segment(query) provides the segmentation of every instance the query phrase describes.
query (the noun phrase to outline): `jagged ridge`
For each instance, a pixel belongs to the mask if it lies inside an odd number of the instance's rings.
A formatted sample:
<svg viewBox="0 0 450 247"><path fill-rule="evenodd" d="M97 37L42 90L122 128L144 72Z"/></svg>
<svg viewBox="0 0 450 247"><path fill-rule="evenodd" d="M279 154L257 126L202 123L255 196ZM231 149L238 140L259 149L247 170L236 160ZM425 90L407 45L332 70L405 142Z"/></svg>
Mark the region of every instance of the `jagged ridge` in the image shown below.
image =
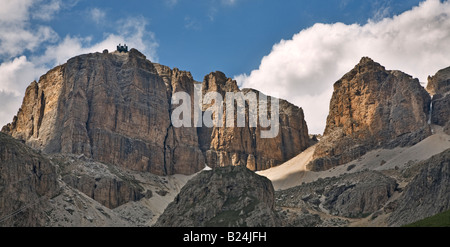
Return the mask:
<svg viewBox="0 0 450 247"><path fill-rule="evenodd" d="M205 163L211 166L246 165L255 170L267 169L282 163L293 157L309 146L309 137L302 109L283 101L280 103L289 109L281 109L280 135L272 139L261 139L258 135L260 131L249 128L173 128L171 121L171 114L175 107L171 102L171 97L174 93L182 91L193 96L195 82L190 73L150 62L145 56L135 49L131 49L129 53L97 53L82 55L69 59L67 63L52 70L40 78L39 83L33 82L27 89L22 106L12 123L4 127L3 131L35 148L51 153L81 154L98 161L119 166L138 171L147 171L157 175L192 174L204 168ZM221 71L206 75L202 94L213 90L222 94L232 91L240 91L235 81L228 78Z"/></svg>

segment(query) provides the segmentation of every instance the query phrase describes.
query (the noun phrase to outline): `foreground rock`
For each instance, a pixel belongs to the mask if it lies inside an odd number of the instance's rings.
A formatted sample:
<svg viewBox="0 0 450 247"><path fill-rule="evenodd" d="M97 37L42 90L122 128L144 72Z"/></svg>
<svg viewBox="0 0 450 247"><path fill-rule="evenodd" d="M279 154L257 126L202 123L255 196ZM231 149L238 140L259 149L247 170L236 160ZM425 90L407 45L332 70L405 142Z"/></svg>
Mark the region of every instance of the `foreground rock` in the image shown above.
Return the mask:
<svg viewBox="0 0 450 247"><path fill-rule="evenodd" d="M314 182L282 191L276 192L277 206L300 209L304 208L336 216L340 216L350 218L363 218L381 209L392 196L397 188L397 184L395 180L375 171L365 171L351 174L346 174L336 178L332 178L320 179Z"/></svg>
<svg viewBox="0 0 450 247"><path fill-rule="evenodd" d="M397 200L397 204L394 211L389 219L389 224L393 226L400 226L415 222L442 212L446 211L450 209L450 149L442 153L433 157L426 161L422 162L418 165L421 169L419 173L409 184L406 188L402 196Z"/></svg>
<svg viewBox="0 0 450 247"><path fill-rule="evenodd" d="M277 218L274 212L274 190L270 181L266 178L257 175L253 172L242 166L234 167L217 168L210 171L205 171L189 181L172 203L166 209L157 222L155 226L166 227L193 227L216 226L234 227L245 226L251 227L260 226L271 227L277 225Z"/></svg>
<svg viewBox="0 0 450 247"><path fill-rule="evenodd" d="M430 135L431 131L428 123L428 118L430 102L430 97L417 79L399 71L389 71L369 58L362 58L359 64L335 83L333 96L330 105L330 110L324 135L317 147L314 156L315 160L309 164L309 169L316 171L326 170L349 162L363 155L374 148L392 148L400 146L412 146Z"/></svg>
<svg viewBox="0 0 450 247"><path fill-rule="evenodd" d="M56 170L51 161L42 155L7 135L0 133L0 226L18 226L23 227L40 226L44 226L47 220L47 216L44 209L49 205L48 200L58 194L60 188L57 182L57 177Z"/></svg>

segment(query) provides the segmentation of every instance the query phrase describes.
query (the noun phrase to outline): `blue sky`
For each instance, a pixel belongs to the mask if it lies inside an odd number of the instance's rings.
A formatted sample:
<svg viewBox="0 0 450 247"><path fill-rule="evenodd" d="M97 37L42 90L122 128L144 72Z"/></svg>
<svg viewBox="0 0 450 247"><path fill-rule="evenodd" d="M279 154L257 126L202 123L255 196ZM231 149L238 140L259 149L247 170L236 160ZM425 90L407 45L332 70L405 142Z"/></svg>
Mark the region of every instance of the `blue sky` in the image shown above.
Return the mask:
<svg viewBox="0 0 450 247"><path fill-rule="evenodd" d="M131 0L126 1L98 0L0 0L0 79L0 126L10 121L19 108L27 85L51 68L76 55L108 49L113 50L117 44L125 42L143 52L151 61L190 71L196 80L202 81L204 76L212 71L220 70L230 77L235 78L242 87L251 87L288 100L304 109L310 132L319 134L324 129L333 83L354 66L362 56L370 56L390 69L399 69L419 78L425 85L427 76L450 65L450 41L450 5L448 1L430 0L425 1L413 0L396 1L392 0L363 1L357 0L332 0L314 1L292 0L158 0L145 1Z"/></svg>
<svg viewBox="0 0 450 247"><path fill-rule="evenodd" d="M216 70L220 70L231 76L249 72L258 67L262 57L269 53L273 45L283 39L288 39L301 30L319 22L324 23L342 22L347 24L358 23L364 23L371 18L379 18L381 13L385 15L394 15L402 12L418 4L419 0L399 1L379 1L335 0L313 1L291 0L276 1L272 0L182 0L122 1L80 0L72 7L62 8L51 21L42 24L49 24L62 38L67 35L83 37L92 36L91 43L100 42L106 34L118 32L116 25L122 20L130 18L142 18L147 24L146 31L154 33L154 40L158 45L156 52L156 61L169 66L191 71L197 80L202 80L204 75ZM93 17L94 13L98 13L98 21Z"/></svg>

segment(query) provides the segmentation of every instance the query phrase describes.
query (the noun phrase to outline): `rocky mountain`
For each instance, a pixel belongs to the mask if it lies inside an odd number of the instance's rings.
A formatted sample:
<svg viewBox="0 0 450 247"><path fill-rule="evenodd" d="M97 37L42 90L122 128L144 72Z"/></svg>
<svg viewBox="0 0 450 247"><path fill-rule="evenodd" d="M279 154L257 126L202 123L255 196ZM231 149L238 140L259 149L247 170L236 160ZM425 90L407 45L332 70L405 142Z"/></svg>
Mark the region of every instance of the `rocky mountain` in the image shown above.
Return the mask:
<svg viewBox="0 0 450 247"><path fill-rule="evenodd" d="M274 209L274 189L269 179L259 176L249 170L244 166L240 166L234 167L230 166L223 168L217 168L210 171L204 171L187 183L173 201L159 218L155 226L164 227L203 227L207 226L242 227L253 227L260 226L271 227L279 225Z"/></svg>
<svg viewBox="0 0 450 247"><path fill-rule="evenodd" d="M200 146L205 155L207 164L212 167L220 167L224 164L243 165L254 171L267 169L281 164L294 157L309 146L309 140L308 129L304 117L303 110L284 100L280 100L279 115L279 123L280 127L279 134L273 138L262 138L261 133L262 129L259 123L257 128L248 127L242 128L229 128L225 127L205 128L199 128ZM226 117L227 112L226 107L227 102L225 93L230 92L241 92L238 87L235 81L226 77L222 72L217 72L207 75L203 84L203 96L210 92L217 92L221 94L224 99L224 114ZM256 90L248 89L243 89L242 94L254 93L259 97L268 97ZM245 113L246 122L249 118L248 104ZM237 119L237 111L234 111L234 118ZM224 117L223 123L226 127L225 119Z"/></svg>
<svg viewBox="0 0 450 247"><path fill-rule="evenodd" d="M89 227L96 226L151 226L164 209L172 200L190 177L161 177L145 172L136 172L115 166L103 164L95 161L83 155L63 154L44 154L3 133L0 133L0 226L18 226L22 227L51 226Z"/></svg>
<svg viewBox="0 0 450 247"><path fill-rule="evenodd" d="M183 226L187 227L220 226L257 226L300 227L389 226L402 226L445 211L449 209L450 192L448 183L450 179L449 166L450 149L421 162L412 161L400 168L377 170L379 165L357 171L350 170L340 175L323 178L291 188L274 192L270 181L251 172L243 166L235 167L219 168L203 172L189 182L175 198L160 217L155 225L160 227Z"/></svg>
<svg viewBox="0 0 450 247"><path fill-rule="evenodd" d="M450 135L450 71L450 67L439 71L433 76L428 78L428 83L427 90L432 96L433 94L432 103L430 110L432 111L430 115L430 123L444 127L444 131Z"/></svg>
<svg viewBox="0 0 450 247"><path fill-rule="evenodd" d="M438 71L434 76L429 76L428 78L427 91L432 95L440 94L441 93L450 91L450 67L446 68Z"/></svg>
<svg viewBox="0 0 450 247"><path fill-rule="evenodd" d="M403 194L394 205L395 209L389 219L389 223L394 226L400 226L416 222L417 221L432 216L450 209L450 148L444 152L431 158L430 159L419 164L417 166L420 171L408 185Z"/></svg>
<svg viewBox="0 0 450 247"><path fill-rule="evenodd" d="M323 179L277 193L278 206L293 208L307 208L313 210L323 211L335 216L340 216L348 218L361 218L371 214L381 209L388 200L392 197L398 186L395 179L386 176L379 172L373 171L365 171L361 172L346 174L339 177L329 178Z"/></svg>
<svg viewBox="0 0 450 247"><path fill-rule="evenodd" d="M7 135L0 133L0 226L19 226L23 227L36 226L44 226L46 222L45 208L49 206L49 199L57 195L59 188L57 181L56 169L48 158L26 146Z"/></svg>
<svg viewBox="0 0 450 247"><path fill-rule="evenodd" d="M229 115L236 125L241 117L249 124L253 104L257 112L265 109L260 100L268 97L253 89L239 89L236 82L221 72L209 73L202 83L195 81L189 72L150 62L134 48L129 52L97 53L78 56L51 70L27 88L22 106L12 123L5 126L0 134L0 226L283 226L298 227L335 226L401 226L450 209L449 173L450 137L449 87L450 73L448 67L429 79L428 94L417 80L399 71L390 71L369 58L364 58L335 84L324 136L310 138L302 109L284 100L279 100L279 134L273 138L263 138L261 133L269 128L257 127L195 126L195 114L183 115L193 126L176 126L172 120L181 105L171 101L179 92L193 99L215 93L226 100L222 103L204 102L199 111L203 115L213 106L224 109L222 124ZM258 96L244 100L245 108L232 113L227 110L227 93ZM253 172L279 166L266 172L278 179L290 180L287 189L275 191L270 180ZM274 116L273 108L268 106L267 117ZM299 156L313 141L318 143ZM195 103L190 101L190 111L195 113ZM213 169L203 171L206 164Z"/></svg>
<svg viewBox="0 0 450 247"><path fill-rule="evenodd" d="M309 164L309 168L316 171L329 169L333 167L347 163L361 156L370 150L383 147L391 148L401 146L411 146L432 134L428 122L431 100L429 95L417 80L402 72L386 70L383 66L364 56L354 68L334 84L334 92L330 104L330 110L324 135L316 148L314 155L314 161Z"/></svg>
<svg viewBox="0 0 450 247"><path fill-rule="evenodd" d="M280 136L272 139L261 139L257 130L250 128L204 128L186 127L176 128L172 125L171 116L176 106L171 103L172 94L183 91L193 97L195 82L190 73L150 62L145 56L135 49L131 49L129 53L109 52L81 55L68 60L66 64L56 67L40 78L39 82L34 82L27 88L22 106L12 123L4 127L2 131L46 153L81 154L96 161L119 166L136 171L144 171L159 175L184 174L193 174L204 168L206 164L212 167L243 164L254 170L266 169L282 163L293 157L309 146L309 139L306 123L301 109L285 101L281 101L281 109ZM223 94L227 92L239 92L236 82L228 78L222 72L214 72L205 77L202 94L213 91Z"/></svg>

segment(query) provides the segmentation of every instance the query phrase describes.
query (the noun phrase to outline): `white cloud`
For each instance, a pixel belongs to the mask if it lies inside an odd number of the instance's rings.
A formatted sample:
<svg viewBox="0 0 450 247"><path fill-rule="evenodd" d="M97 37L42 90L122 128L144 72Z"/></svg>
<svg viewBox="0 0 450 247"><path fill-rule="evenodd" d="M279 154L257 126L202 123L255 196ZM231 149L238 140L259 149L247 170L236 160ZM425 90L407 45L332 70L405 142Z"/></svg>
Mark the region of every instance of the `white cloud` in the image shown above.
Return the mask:
<svg viewBox="0 0 450 247"><path fill-rule="evenodd" d="M0 0L0 22L3 23L21 22L25 21L29 18L28 13L28 9L32 6L33 2L33 0L13 0L15 1L7 0Z"/></svg>
<svg viewBox="0 0 450 247"><path fill-rule="evenodd" d="M0 97L2 105L2 107L0 107L0 130L5 124L10 123L12 119L11 110L12 112L14 108L16 114L18 109L17 106L20 106L22 100L22 96L16 96L15 94L6 92L0 91Z"/></svg>
<svg viewBox="0 0 450 247"><path fill-rule="evenodd" d="M34 64L27 60L26 56L21 56L11 61L0 64L0 92L11 94L15 96L19 96L24 93L23 89L27 87L33 80L44 72L45 72L43 68L37 68Z"/></svg>
<svg viewBox="0 0 450 247"><path fill-rule="evenodd" d="M0 60L14 57L21 54L26 50L31 51L35 49L44 42L55 42L58 38L58 36L54 30L48 26L38 25L32 23L33 18L46 19L51 18L54 13L58 11L60 7L59 1L55 0L48 2L40 0L17 0L13 1L5 0L0 0L0 42L2 49L0 49ZM31 12L32 9L37 9L38 11ZM34 13L41 13L35 15Z"/></svg>
<svg viewBox="0 0 450 247"><path fill-rule="evenodd" d="M236 0L222 0L222 3L226 5L233 5L238 1Z"/></svg>
<svg viewBox="0 0 450 247"><path fill-rule="evenodd" d="M164 0L164 1L166 4L167 5L170 7L171 7L175 6L178 2L178 0Z"/></svg>
<svg viewBox="0 0 450 247"><path fill-rule="evenodd" d="M36 9L33 9L32 14L32 18L47 21L53 19L54 15L61 9L62 5L62 0L38 0L36 6L37 4Z"/></svg>
<svg viewBox="0 0 450 247"><path fill-rule="evenodd" d="M193 18L189 17L191 16L186 16L184 19L184 25L187 30L201 30L202 27L200 22L197 19ZM215 17L210 16L209 17L212 21L213 19L210 18L214 18Z"/></svg>
<svg viewBox="0 0 450 247"><path fill-rule="evenodd" d="M0 0L0 43L1 47L0 52L0 106L0 127L9 122L16 113L20 106L25 89L31 81L35 80L39 75L43 74L46 70L42 65L35 64L28 60L26 56L15 57L26 51L32 51L36 49L45 42L57 42L58 36L54 30L48 26L33 24L33 20L37 19L42 20L48 20L60 9L60 1L54 0L49 1L37 0Z"/></svg>
<svg viewBox="0 0 450 247"><path fill-rule="evenodd" d="M379 21L370 20L364 25L346 25L341 23L329 24L317 24L295 35L289 40L283 40L273 46L271 53L263 58L258 69L253 71L248 75L240 75L235 77L242 87L248 87L257 89L269 94L276 88L280 97L288 100L304 109L307 122L311 133L321 133L324 129L334 82L355 66L362 56L369 56L389 69L396 69L401 70L425 82L428 75L433 74L439 70L450 65L450 5L448 1L442 3L438 0L428 0L410 10L391 18L385 18Z"/></svg>
<svg viewBox="0 0 450 247"><path fill-rule="evenodd" d="M39 64L46 64L52 67L66 62L70 58L82 54L97 52L101 52L105 49L111 51L115 51L116 47L119 43L126 44L130 48L135 48L144 53L148 59L154 62L158 61L156 50L158 46L153 33L146 30L146 21L142 18L129 18L118 22L118 32L122 35L112 34L107 34L105 38L101 41L93 44L90 37L77 37L67 36L60 42L54 45L48 46L44 54L36 57L32 58L33 62Z"/></svg>
<svg viewBox="0 0 450 247"><path fill-rule="evenodd" d="M102 10L98 8L95 8L91 9L89 14L90 14L91 19L98 24L102 23L105 19L106 15L105 11Z"/></svg>
<svg viewBox="0 0 450 247"><path fill-rule="evenodd" d="M25 90L26 87L34 80L44 73L47 69L43 67L39 67L27 60L26 56L22 56L10 61L0 64L0 114L0 128L7 123L11 121L13 117L17 112L20 107Z"/></svg>
<svg viewBox="0 0 450 247"><path fill-rule="evenodd" d="M379 0L377 1L373 1L372 4L374 11L372 20L375 21L379 21L391 15L391 0Z"/></svg>

